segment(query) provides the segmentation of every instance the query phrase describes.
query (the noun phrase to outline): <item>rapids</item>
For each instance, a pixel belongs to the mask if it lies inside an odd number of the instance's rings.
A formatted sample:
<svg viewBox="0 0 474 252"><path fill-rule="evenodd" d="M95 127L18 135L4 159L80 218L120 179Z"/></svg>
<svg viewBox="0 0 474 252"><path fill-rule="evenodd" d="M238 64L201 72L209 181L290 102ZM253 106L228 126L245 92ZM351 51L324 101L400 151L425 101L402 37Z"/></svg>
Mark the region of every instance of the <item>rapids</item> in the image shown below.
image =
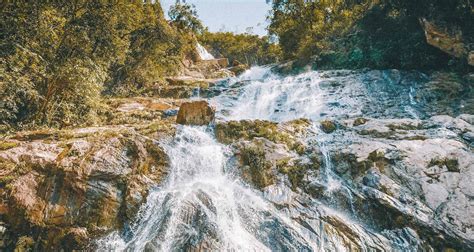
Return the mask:
<svg viewBox="0 0 474 252"><path fill-rule="evenodd" d="M349 251L354 250L371 251L375 250L402 251L416 250L418 238L407 229L378 233L372 230L369 224L362 223L352 216L355 211L349 202L350 207L344 207L338 202L316 200L306 195L297 193L282 184L271 185L262 192L251 187L241 180L228 146L216 142L212 126L206 127L179 126L175 139L160 143L170 158L170 172L165 182L151 191L145 204L140 211L137 222L121 232L114 233L100 240L98 246L100 250L119 251L186 251L205 250L232 251ZM209 100L218 108L217 120L263 119L279 122L300 118L307 118L315 122L324 118L343 118L359 116L364 114L376 117L423 117L427 112L419 109L415 100L416 90L414 83L423 81L424 76L408 74L407 78L402 77L398 71L375 72L362 74L349 71L310 72L288 77L280 77L271 73L270 68L256 67L235 78L230 79L217 86L221 93ZM354 191L332 171L331 159L327 152L327 145L331 145L331 139L314 124L313 135L308 137L308 144L319 144L324 157L324 173L313 179L324 185L329 199L334 192L341 192L351 201ZM337 235L337 229L333 223L339 221L354 234L352 242L359 248L351 248L345 239ZM377 91L377 97L369 95L381 86L367 85L377 75L375 82L381 79L399 86L394 93L389 84ZM389 100L390 95L400 97L397 105Z"/></svg>

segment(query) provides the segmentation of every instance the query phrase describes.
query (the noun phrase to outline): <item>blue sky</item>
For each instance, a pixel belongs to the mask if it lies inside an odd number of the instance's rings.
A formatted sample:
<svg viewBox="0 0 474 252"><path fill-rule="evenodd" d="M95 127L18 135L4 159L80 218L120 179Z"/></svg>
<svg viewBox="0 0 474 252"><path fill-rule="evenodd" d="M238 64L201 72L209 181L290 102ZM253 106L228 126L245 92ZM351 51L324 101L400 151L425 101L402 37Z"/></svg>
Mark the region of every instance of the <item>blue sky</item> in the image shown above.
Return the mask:
<svg viewBox="0 0 474 252"><path fill-rule="evenodd" d="M266 16L271 8L271 4L266 4L266 0L186 0L187 3L195 5L198 12L199 17L203 22L205 26L209 27L210 31L221 31L221 30L239 33L246 32L247 27L253 27L253 33L263 36L267 33L265 29L268 24L266 20ZM166 14L170 6L176 2L176 0L160 0Z"/></svg>

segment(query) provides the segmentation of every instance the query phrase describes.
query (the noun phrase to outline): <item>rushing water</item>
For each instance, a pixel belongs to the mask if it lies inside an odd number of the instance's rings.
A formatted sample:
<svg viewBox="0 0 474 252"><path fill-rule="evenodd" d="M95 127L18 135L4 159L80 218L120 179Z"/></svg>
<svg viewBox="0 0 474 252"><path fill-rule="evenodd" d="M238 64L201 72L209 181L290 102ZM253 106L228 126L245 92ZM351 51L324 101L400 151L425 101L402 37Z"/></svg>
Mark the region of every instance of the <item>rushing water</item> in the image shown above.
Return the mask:
<svg viewBox="0 0 474 252"><path fill-rule="evenodd" d="M392 242L390 236L372 233L343 213L333 209L335 205L326 205L293 192L288 188L278 183L265 189L263 193L245 184L239 177L227 146L219 144L214 137L212 127L180 126L174 139L160 143L170 158L170 172L165 182L150 192L146 203L140 211L137 222L124 232L112 234L98 242L99 249L117 251L151 251L205 250L234 251L350 251L351 247L323 220L328 217L339 219L355 234L353 242L359 245L358 250L391 249L404 250L407 242L398 236ZM270 73L269 69L259 67L251 70L227 82L223 93L210 101L218 107L218 120L262 119L284 121L304 117L314 120L314 137L318 138L324 162L323 172L319 179L329 195L334 191L342 191L352 201L352 191L333 173L331 159L325 144L330 142L325 134L318 130L317 122L321 117L354 116L362 114L363 105L370 99L364 94L364 86L357 76L345 73L332 76L324 76L319 72L310 72L294 76L281 78ZM413 90L409 89L408 107L414 108ZM351 83L351 88L346 88L334 78ZM349 214L354 211L350 202Z"/></svg>
<svg viewBox="0 0 474 252"><path fill-rule="evenodd" d="M199 43L198 42L196 47L198 51L199 57L200 55L201 60L210 60L214 59L214 56L210 53Z"/></svg>

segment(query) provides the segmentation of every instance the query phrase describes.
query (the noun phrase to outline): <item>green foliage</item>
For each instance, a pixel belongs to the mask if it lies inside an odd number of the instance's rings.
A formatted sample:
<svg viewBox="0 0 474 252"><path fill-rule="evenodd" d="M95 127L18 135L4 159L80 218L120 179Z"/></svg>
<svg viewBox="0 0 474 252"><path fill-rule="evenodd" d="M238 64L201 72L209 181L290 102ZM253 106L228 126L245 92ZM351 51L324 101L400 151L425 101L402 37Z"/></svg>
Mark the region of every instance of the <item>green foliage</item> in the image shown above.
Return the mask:
<svg viewBox="0 0 474 252"><path fill-rule="evenodd" d="M296 60L297 66L313 62L317 68L360 68L364 67L377 68L424 69L437 69L451 67L454 59L427 43L424 32L420 23L420 18L427 18L439 20L452 26L460 27L465 38L471 40L474 34L472 9L471 0L423 0L419 1L405 0L350 0L322 1L288 0L274 0L273 9L269 19L271 23L268 31L278 37L285 59ZM464 41L469 45L472 41Z"/></svg>
<svg viewBox="0 0 474 252"><path fill-rule="evenodd" d="M229 58L230 62L235 60L250 65L260 65L278 62L281 58L281 49L277 44L270 42L269 36L261 37L256 35L246 34L236 34L229 32L222 32L212 33L206 31L198 37L198 40L210 50L212 54L216 56Z"/></svg>
<svg viewBox="0 0 474 252"><path fill-rule="evenodd" d="M368 0L364 1L317 1L295 0L275 0L273 3L273 9L269 18L271 22L269 29L270 33L278 36L280 44L283 50L284 59L300 59L307 62L310 56L317 55L324 51L330 50L331 44L334 39L348 31L352 25L371 5L371 1Z"/></svg>
<svg viewBox="0 0 474 252"><path fill-rule="evenodd" d="M96 122L96 112L101 110L100 96L104 91L111 94L120 93L126 95L133 91L160 80L164 75L171 75L179 69L180 60L189 48L190 38L181 34L166 22L159 2L151 3L140 1L118 1L106 2L98 0L79 0L77 1L38 1L34 2L14 1L3 3L0 12L0 120L3 130L13 127L17 128L44 124L59 127Z"/></svg>
<svg viewBox="0 0 474 252"><path fill-rule="evenodd" d="M191 31L195 33L200 33L205 29L202 23L199 19L194 5L185 4L177 3L171 7L168 13L173 25L175 25L178 29L183 30Z"/></svg>

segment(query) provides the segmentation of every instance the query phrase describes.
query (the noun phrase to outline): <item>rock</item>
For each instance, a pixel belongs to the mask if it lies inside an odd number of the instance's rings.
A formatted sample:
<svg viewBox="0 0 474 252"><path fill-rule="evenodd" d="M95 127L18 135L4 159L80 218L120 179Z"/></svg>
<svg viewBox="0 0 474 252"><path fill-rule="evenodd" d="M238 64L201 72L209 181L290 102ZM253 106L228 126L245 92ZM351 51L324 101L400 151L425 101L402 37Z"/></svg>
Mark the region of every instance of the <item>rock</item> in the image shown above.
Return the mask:
<svg viewBox="0 0 474 252"><path fill-rule="evenodd" d="M271 185L275 183L276 171L276 163L271 161L270 157L278 147L280 148L283 146L276 146L271 142L263 138L258 138L254 140L256 141L243 143L242 144L239 149L240 155L239 155L242 168L243 172L243 177L250 182L259 188L263 188L267 186Z"/></svg>
<svg viewBox="0 0 474 252"><path fill-rule="evenodd" d="M228 67L229 63L229 62L228 58L219 58L218 60L217 58L217 63L221 68L225 68Z"/></svg>
<svg viewBox="0 0 474 252"><path fill-rule="evenodd" d="M368 120L369 119L362 118L358 118L354 120L353 125L353 126L357 126L365 124Z"/></svg>
<svg viewBox="0 0 474 252"><path fill-rule="evenodd" d="M463 139L472 144L474 144L474 132L467 132L463 134L462 137Z"/></svg>
<svg viewBox="0 0 474 252"><path fill-rule="evenodd" d="M219 142L227 144L231 144L243 140L251 140L257 137L263 137L275 143L281 143L286 145L291 150L301 153L305 151L305 145L299 138L305 135L310 125L309 121L304 119L298 119L300 120L295 120L284 123L276 124L278 123L262 120L247 120L223 122L216 123L215 131L216 137Z"/></svg>
<svg viewBox="0 0 474 252"><path fill-rule="evenodd" d="M474 115L468 114L462 114L460 115L456 118L461 119L468 123L472 125L474 125Z"/></svg>
<svg viewBox="0 0 474 252"><path fill-rule="evenodd" d="M331 133L337 129L335 128L337 128L335 123L329 120L325 120L321 122L321 129L326 133Z"/></svg>
<svg viewBox="0 0 474 252"><path fill-rule="evenodd" d="M82 250L86 249L89 244L90 240L88 232L86 228L71 228L71 229L67 231L67 232L62 239L61 246L66 250Z"/></svg>
<svg viewBox="0 0 474 252"><path fill-rule="evenodd" d="M420 237L437 235L446 237L430 245L436 248L448 246L461 250L473 247L474 233L469 227L474 223L474 218L467 217L467 213L472 210L472 200L468 200L474 192L474 187L467 182L474 177L474 157L461 136L471 132L472 125L468 123L470 116L464 115L457 118L446 116L435 116L425 120L403 119L378 119L374 118L362 125L352 128L341 129L331 135L330 153L333 171L355 186L347 187L356 191L351 197L352 206L359 217L383 226L410 226ZM390 212L394 216L401 216L398 221L379 214L382 212ZM324 194L312 194L312 196L324 199ZM332 203L336 199L337 191L332 194ZM363 193L359 197L357 191ZM416 140L413 136L419 136Z"/></svg>
<svg viewBox="0 0 474 252"><path fill-rule="evenodd" d="M242 63L236 59L235 58L232 62L232 66L244 65L242 64L244 63Z"/></svg>
<svg viewBox="0 0 474 252"><path fill-rule="evenodd" d="M274 122L259 120L245 120L239 121L219 122L216 126L215 131L218 141L232 145L239 162L239 166L242 172L243 178L260 189L276 184L278 176L286 181L288 187L294 190L303 187L308 182L303 179L308 172L316 172L319 168L321 163L318 158L310 155L306 155L307 149L305 145L301 140L307 133L311 124L307 119L300 119L278 124Z"/></svg>
<svg viewBox="0 0 474 252"><path fill-rule="evenodd" d="M235 74L235 75L239 75L246 71L248 68L249 70L249 66L244 64L238 64L240 65L236 65L228 69L229 70Z"/></svg>
<svg viewBox="0 0 474 252"><path fill-rule="evenodd" d="M83 129L69 132L69 139L61 140L64 133L54 132L58 140L51 139L22 142L16 147L0 152L0 181L1 185L0 190L0 216L6 220L11 238L21 248L30 246L32 240L36 249L41 250L67 251L84 249L91 239L100 235L122 227L133 220L140 206L146 199L149 187L161 181L168 165L167 156L161 148L146 137L138 134L133 130L115 131L99 128L97 132L92 129ZM31 230L36 230L40 236L31 236Z"/></svg>
<svg viewBox="0 0 474 252"><path fill-rule="evenodd" d="M190 125L206 125L213 122L215 115L215 109L206 101L196 101L192 102L186 102L181 105L178 114L176 122L179 124Z"/></svg>
<svg viewBox="0 0 474 252"><path fill-rule="evenodd" d="M34 245L34 241L31 237L25 236L23 236L19 238L14 251L16 252L33 251Z"/></svg>
<svg viewBox="0 0 474 252"><path fill-rule="evenodd" d="M458 58L467 57L467 50L466 46L463 41L463 36L462 32L458 27L454 26L451 27L443 26L425 18L422 18L421 21L423 28L425 32L426 39L429 44L436 47L449 54Z"/></svg>

